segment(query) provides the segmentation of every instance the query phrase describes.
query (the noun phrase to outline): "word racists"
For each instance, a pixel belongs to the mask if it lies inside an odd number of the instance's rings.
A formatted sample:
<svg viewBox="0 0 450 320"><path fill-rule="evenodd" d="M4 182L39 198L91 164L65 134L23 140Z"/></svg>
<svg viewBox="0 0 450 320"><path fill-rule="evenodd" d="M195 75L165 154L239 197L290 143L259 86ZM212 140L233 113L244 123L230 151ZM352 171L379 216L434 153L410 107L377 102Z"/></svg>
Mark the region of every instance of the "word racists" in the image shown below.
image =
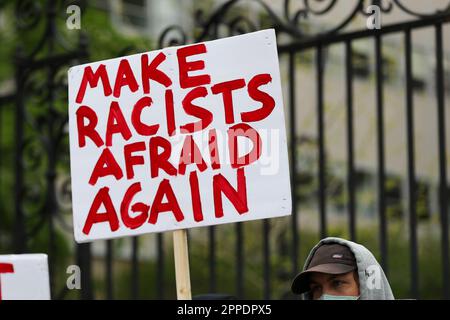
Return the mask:
<svg viewBox="0 0 450 320"><path fill-rule="evenodd" d="M72 67L69 71L69 123L73 204L75 239L80 242L226 223L289 215L291 210L289 176L283 106L275 34L271 29L239 36L179 47L175 47ZM261 174L259 159L264 151L270 151L270 155L280 164L278 172L268 175ZM276 129L279 141L272 139L263 132Z"/></svg>

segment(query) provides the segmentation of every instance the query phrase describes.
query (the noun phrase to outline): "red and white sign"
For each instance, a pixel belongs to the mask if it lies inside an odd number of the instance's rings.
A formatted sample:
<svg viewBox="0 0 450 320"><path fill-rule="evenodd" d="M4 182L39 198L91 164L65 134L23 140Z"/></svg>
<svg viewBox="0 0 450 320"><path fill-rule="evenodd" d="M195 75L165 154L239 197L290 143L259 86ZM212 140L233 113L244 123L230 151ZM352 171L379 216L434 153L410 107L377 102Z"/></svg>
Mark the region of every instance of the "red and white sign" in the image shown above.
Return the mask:
<svg viewBox="0 0 450 320"><path fill-rule="evenodd" d="M76 66L69 69L69 120L73 211L75 239L80 242L234 222L283 216L291 214L291 197L284 113L275 32L271 29L213 41L159 50Z"/></svg>
<svg viewBox="0 0 450 320"><path fill-rule="evenodd" d="M46 254L25 254L21 255L0 255L0 300L50 300L50 292L48 266Z"/></svg>

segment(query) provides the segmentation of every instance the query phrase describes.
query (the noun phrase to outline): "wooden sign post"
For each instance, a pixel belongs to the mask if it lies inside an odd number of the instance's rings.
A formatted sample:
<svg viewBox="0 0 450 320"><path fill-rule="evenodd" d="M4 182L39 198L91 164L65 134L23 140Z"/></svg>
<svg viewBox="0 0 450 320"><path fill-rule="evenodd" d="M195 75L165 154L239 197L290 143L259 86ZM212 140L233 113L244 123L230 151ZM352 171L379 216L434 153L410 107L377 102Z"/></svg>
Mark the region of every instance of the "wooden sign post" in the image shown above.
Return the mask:
<svg viewBox="0 0 450 320"><path fill-rule="evenodd" d="M188 252L186 230L191 228L285 216L291 214L291 197L286 132L275 32L271 29L207 42L169 48L71 67L68 73L69 93L69 130L74 230L75 240L80 243L98 240L135 236L148 233L173 231L178 299L191 299Z"/></svg>
<svg viewBox="0 0 450 320"><path fill-rule="evenodd" d="M180 230L173 231L173 240L175 264L177 296L178 300L192 300L191 289L190 275L189 264L188 246L187 237L187 231L184 229Z"/></svg>

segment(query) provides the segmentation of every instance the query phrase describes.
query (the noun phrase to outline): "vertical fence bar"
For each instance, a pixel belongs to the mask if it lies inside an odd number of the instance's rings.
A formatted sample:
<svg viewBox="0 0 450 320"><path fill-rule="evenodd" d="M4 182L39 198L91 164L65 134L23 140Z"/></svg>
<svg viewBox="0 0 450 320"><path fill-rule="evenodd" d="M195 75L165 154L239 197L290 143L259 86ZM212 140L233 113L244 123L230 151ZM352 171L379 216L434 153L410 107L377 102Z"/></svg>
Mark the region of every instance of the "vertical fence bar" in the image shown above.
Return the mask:
<svg viewBox="0 0 450 320"><path fill-rule="evenodd" d="M326 237L327 233L326 206L326 189L325 148L324 123L324 77L323 48L320 43L316 48L316 67L317 89L317 116L318 138L319 169L318 172L319 188L318 192L319 198L320 226L320 232L321 238Z"/></svg>
<svg viewBox="0 0 450 320"><path fill-rule="evenodd" d="M132 280L131 295L133 300L135 300L139 299L139 264L138 257L139 243L139 239L136 235L135 237L132 237Z"/></svg>
<svg viewBox="0 0 450 320"><path fill-rule="evenodd" d="M263 274L264 282L263 295L263 299L267 300L271 299L271 286L270 277L271 273L270 260L270 224L269 220L265 219L263 221Z"/></svg>
<svg viewBox="0 0 450 320"><path fill-rule="evenodd" d="M24 136L23 128L24 110L24 103L23 99L24 95L24 68L23 63L24 56L20 48L16 53L16 66L15 81L16 85L15 118L15 157L14 166L15 174L14 197L15 210L14 233L14 249L15 253L22 253L26 251L26 241L25 220L22 206L23 186L23 158Z"/></svg>
<svg viewBox="0 0 450 320"><path fill-rule="evenodd" d="M212 226L208 228L209 234L208 232L209 244L209 262L210 276L209 289L210 293L215 293L216 291L216 261L215 230L215 226Z"/></svg>
<svg viewBox="0 0 450 320"><path fill-rule="evenodd" d="M106 259L105 263L106 271L106 279L107 299L112 301L113 297L113 269L112 265L113 259L113 245L112 240L107 240L106 243Z"/></svg>
<svg viewBox="0 0 450 320"><path fill-rule="evenodd" d="M6 112L6 108L10 108L9 104L14 101L14 95L8 96L0 97L0 154L3 156L0 156L0 198L3 202L3 206L0 207L0 231L1 231L2 225L6 220L6 211L1 209L4 209L11 204L6 202L4 191L4 184L5 182L3 173L6 168L11 161L11 157L9 156L7 161L5 161L6 157L4 151L6 146L5 146L3 141L3 137L6 137L6 133L4 130L5 127L3 121L4 121L4 117L3 113ZM11 249L4 247L6 242L4 242L5 238L0 234L0 248L7 252ZM4 224L2 228L5 228Z"/></svg>
<svg viewBox="0 0 450 320"><path fill-rule="evenodd" d="M244 240L243 233L243 224L239 222L235 224L236 228L236 297L239 299L244 299L244 274L243 253Z"/></svg>
<svg viewBox="0 0 450 320"><path fill-rule="evenodd" d="M407 162L408 184L408 199L409 221L410 245L411 280L411 293L412 297L417 299L419 298L418 285L418 268L417 245L417 236L416 195L415 167L414 132L413 128L414 122L413 98L412 57L411 30L407 29L405 32L405 55L406 77L406 106L407 136Z"/></svg>
<svg viewBox="0 0 450 320"><path fill-rule="evenodd" d="M48 237L49 241L48 250L48 260L50 279L50 287L51 295L53 298L56 263L56 250L55 229L53 219L57 213L58 208L57 208L55 184L56 172L56 144L57 142L52 139L54 131L53 128L55 121L55 112L54 108L55 98L55 91L54 78L57 70L53 67L49 66L47 75L48 105L47 125L48 139L49 143L46 150L48 162L46 172L46 182L47 188L46 203L44 215L47 215L48 223ZM47 54L50 58L54 54L54 50L56 33L56 25L55 20L56 12L55 3L49 1L47 9L47 29L48 49Z"/></svg>
<svg viewBox="0 0 450 320"><path fill-rule="evenodd" d="M2 151L4 147L3 144L3 111L6 106L3 105L3 100L1 96L0 98L0 154L4 155L5 153ZM0 199L4 199L3 194L3 156L0 156ZM3 215L5 214L2 209L4 207L0 207L0 232L2 229L3 219ZM3 236L0 235L0 249L2 249L0 252L4 250L3 245Z"/></svg>
<svg viewBox="0 0 450 320"><path fill-rule="evenodd" d="M438 122L439 157L439 205L440 209L442 262L443 272L443 299L450 299L450 283L449 274L450 270L449 255L449 249L448 218L448 214L447 210L448 206L447 193L447 174L446 169L447 161L446 157L445 116L444 72L443 61L443 49L442 28L442 24L437 24L435 28L436 46L436 79Z"/></svg>
<svg viewBox="0 0 450 320"><path fill-rule="evenodd" d="M294 276L298 271L298 232L297 209L297 199L296 195L297 185L297 145L296 122L296 98L295 94L296 84L296 78L295 74L296 70L295 65L295 53L290 51L289 56L289 98L290 120L289 118L290 126L290 146L291 176L291 187L292 209L292 221L291 225L292 229L292 275Z"/></svg>
<svg viewBox="0 0 450 320"><path fill-rule="evenodd" d="M77 244L76 246L77 262L80 268L81 272L81 286L82 286L80 294L81 299L86 300L90 300L94 298L94 295L92 289L91 259L91 243L84 243L82 244ZM87 62L89 56L88 43L87 38L85 34L81 32L79 35L79 49L80 55L77 61L79 64Z"/></svg>
<svg viewBox="0 0 450 320"><path fill-rule="evenodd" d="M4 184L3 167L4 165L6 170L6 166L8 161L4 161L5 155L3 151L5 147L3 143L3 136L6 134L3 130L4 126L3 121L3 112L5 112L8 102L6 98L2 99L0 96L0 154L3 156L0 156L0 198L2 201L6 201L3 192ZM6 205L0 207L0 232L2 229L2 225L6 219L6 212L1 209L6 208ZM9 248L4 247L5 243L2 235L0 235L0 249L8 251Z"/></svg>
<svg viewBox="0 0 450 320"><path fill-rule="evenodd" d="M52 127L55 122L54 115L54 103L55 99L54 94L54 78L55 70L51 67L48 71L47 83L49 112L47 117L48 139L50 142L47 147L47 156L46 181L47 190L45 211L41 213L47 216L48 228L48 262L50 278L50 288L51 292L54 292L54 277L56 264L55 257L57 253L56 249L55 230L53 218L57 213L56 191L55 185L56 171L56 141L53 141L51 136L53 131Z"/></svg>
<svg viewBox="0 0 450 320"><path fill-rule="evenodd" d="M157 268L156 279L157 295L158 299L163 299L164 297L164 273L165 275L164 268L164 242L163 233L158 233L157 236Z"/></svg>
<svg viewBox="0 0 450 320"><path fill-rule="evenodd" d="M388 273L388 244L386 212L385 191L385 153L384 148L385 144L384 139L384 109L383 88L382 41L380 33L377 33L375 37L375 55L376 71L375 75L376 79L376 101L377 151L377 164L378 168L377 173L377 202L379 217L379 235L381 259L381 265L387 275Z"/></svg>
<svg viewBox="0 0 450 320"><path fill-rule="evenodd" d="M80 268L81 272L81 288L80 293L81 299L85 300L89 300L93 299L92 285L91 264L91 251L90 253L91 243L84 243L82 244L78 244L76 248L77 254L77 263Z"/></svg>
<svg viewBox="0 0 450 320"><path fill-rule="evenodd" d="M346 89L347 111L347 179L348 201L349 223L349 228L350 238L352 241L356 241L356 222L355 209L354 166L354 143L353 136L354 132L353 127L353 72L352 49L352 45L351 41L346 41L345 46L346 68Z"/></svg>
<svg viewBox="0 0 450 320"><path fill-rule="evenodd" d="M4 151L6 146L5 146L3 141L3 137L6 137L6 132L2 129L4 129L4 118L3 112L6 112L6 108L9 107L7 99L2 100L2 97L0 97L0 155L0 198L3 202L3 206L0 206L0 249L4 250L7 252L12 249L10 244L8 247L3 246L9 242L5 242L4 234L1 234L2 224L4 229L5 228L4 224L6 220L6 210L1 210L8 208L11 204L10 200L7 201L5 197L4 190L7 186L3 184L8 180L4 180L4 176L3 173L12 161L11 156L6 157L6 153L2 152ZM8 158L8 160L5 159Z"/></svg>

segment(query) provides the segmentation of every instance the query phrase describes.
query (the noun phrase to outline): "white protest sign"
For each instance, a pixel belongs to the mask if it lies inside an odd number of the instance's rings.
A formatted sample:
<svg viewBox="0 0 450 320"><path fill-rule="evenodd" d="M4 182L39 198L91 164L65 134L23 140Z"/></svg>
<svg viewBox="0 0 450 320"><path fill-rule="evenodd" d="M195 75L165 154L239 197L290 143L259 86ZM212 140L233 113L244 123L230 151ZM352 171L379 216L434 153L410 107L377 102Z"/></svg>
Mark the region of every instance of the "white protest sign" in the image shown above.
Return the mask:
<svg viewBox="0 0 450 320"><path fill-rule="evenodd" d="M291 214L291 196L284 113L275 32L271 29L228 38L185 46L174 47L76 66L69 69L69 120L74 231L76 241L81 242L204 226L284 216Z"/></svg>
<svg viewBox="0 0 450 320"><path fill-rule="evenodd" d="M47 258L47 254L24 254L20 255L0 255L0 300L50 300L50 295L49 276Z"/></svg>

